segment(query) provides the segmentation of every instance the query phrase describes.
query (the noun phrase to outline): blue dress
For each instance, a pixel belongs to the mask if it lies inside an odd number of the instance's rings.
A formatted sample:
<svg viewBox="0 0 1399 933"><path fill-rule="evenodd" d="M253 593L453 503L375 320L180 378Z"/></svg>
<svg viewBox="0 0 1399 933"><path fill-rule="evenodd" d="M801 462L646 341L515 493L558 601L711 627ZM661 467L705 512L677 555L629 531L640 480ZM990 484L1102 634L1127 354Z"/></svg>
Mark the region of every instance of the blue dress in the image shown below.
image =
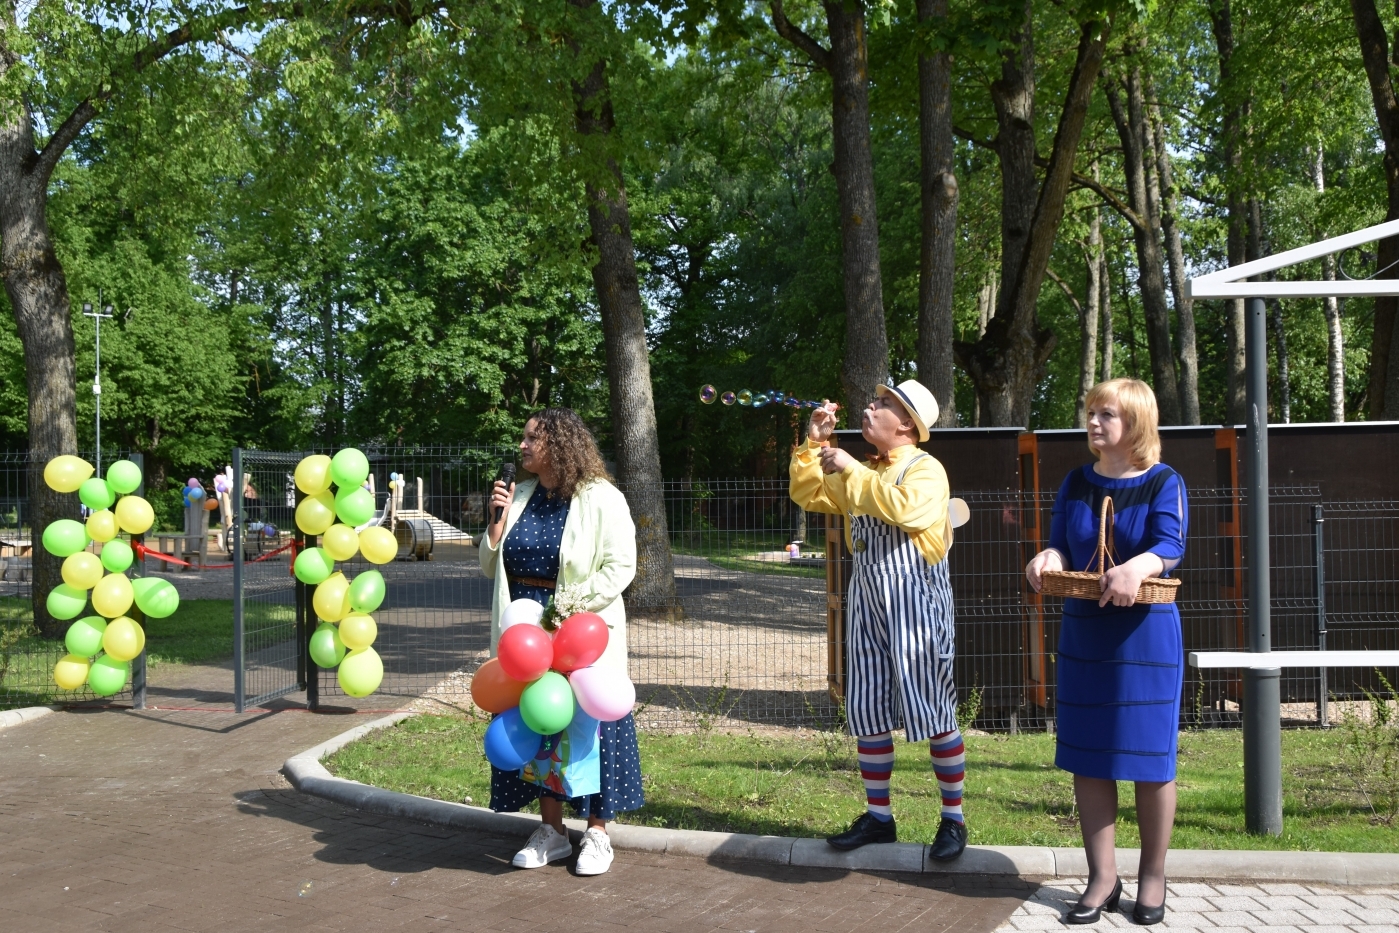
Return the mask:
<svg viewBox="0 0 1399 933"><path fill-rule="evenodd" d="M1174 780L1184 664L1180 611L1174 603L1100 607L1096 601L1066 598L1058 650L1057 735L1056 766L1073 774L1102 779L1157 782ZM1159 556L1169 569L1183 557L1188 518L1185 487L1178 473L1159 463L1140 476L1116 480L1101 476L1089 465L1070 472L1057 495L1052 515L1050 545L1068 556L1074 570L1087 570L1096 559L1098 518L1103 496L1111 496L1116 517L1114 531L1118 564L1149 551Z"/></svg>
<svg viewBox="0 0 1399 933"><path fill-rule="evenodd" d="M642 778L634 719L630 713L623 720L599 723L600 793L568 800L581 817L594 816L610 822L617 813L638 809L643 805ZM503 564L507 575L557 580L560 564L560 547L571 502L551 495L539 485L503 543ZM569 799L538 784L522 780L518 771L505 771L492 767L490 808L497 812L515 812L542 796L562 800ZM509 588L511 600L529 598L545 605L553 595L553 590L510 581ZM546 737L546 742L558 742L558 735Z"/></svg>

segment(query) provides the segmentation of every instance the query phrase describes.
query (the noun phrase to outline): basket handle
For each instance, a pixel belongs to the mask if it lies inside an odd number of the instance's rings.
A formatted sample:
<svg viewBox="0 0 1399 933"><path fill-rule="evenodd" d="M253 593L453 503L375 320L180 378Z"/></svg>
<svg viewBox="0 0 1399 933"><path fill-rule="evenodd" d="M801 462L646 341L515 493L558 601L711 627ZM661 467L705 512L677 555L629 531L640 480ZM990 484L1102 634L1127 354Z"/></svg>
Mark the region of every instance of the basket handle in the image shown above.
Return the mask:
<svg viewBox="0 0 1399 933"><path fill-rule="evenodd" d="M1099 523L1097 552L1094 560L1087 569L1091 572L1096 563L1096 573L1102 574L1106 572L1109 560L1112 566L1116 566L1115 553L1115 543L1113 534L1115 523L1115 508L1110 496L1105 496L1100 507L1100 519Z"/></svg>

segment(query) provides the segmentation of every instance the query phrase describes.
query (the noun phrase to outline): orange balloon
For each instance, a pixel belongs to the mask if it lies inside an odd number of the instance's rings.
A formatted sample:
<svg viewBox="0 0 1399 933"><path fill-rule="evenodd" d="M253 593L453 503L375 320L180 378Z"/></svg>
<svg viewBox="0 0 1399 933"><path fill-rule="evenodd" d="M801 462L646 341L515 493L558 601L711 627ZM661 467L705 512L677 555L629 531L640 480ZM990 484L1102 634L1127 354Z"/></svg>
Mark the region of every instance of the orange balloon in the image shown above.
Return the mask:
<svg viewBox="0 0 1399 933"><path fill-rule="evenodd" d="M473 677L470 688L473 701L477 707L491 713L502 713L519 705L521 696L528 684L513 679L506 675L498 659L492 658L483 664Z"/></svg>

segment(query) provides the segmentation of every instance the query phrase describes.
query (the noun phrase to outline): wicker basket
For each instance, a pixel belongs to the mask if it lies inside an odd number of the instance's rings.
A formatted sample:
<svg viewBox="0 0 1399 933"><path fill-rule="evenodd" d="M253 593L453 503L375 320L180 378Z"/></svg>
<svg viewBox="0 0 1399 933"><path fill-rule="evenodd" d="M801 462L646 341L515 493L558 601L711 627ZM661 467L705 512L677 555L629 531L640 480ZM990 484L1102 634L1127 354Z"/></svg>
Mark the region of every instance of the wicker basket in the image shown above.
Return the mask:
<svg viewBox="0 0 1399 933"><path fill-rule="evenodd" d="M1047 595L1077 598L1098 601L1102 599L1101 578L1109 567L1116 564L1113 536L1114 509L1111 497L1105 496L1101 505L1096 561L1096 570L1076 571L1050 571L1043 574L1042 592ZM1180 579L1148 577L1140 585L1136 598L1137 603L1173 603L1181 583Z"/></svg>

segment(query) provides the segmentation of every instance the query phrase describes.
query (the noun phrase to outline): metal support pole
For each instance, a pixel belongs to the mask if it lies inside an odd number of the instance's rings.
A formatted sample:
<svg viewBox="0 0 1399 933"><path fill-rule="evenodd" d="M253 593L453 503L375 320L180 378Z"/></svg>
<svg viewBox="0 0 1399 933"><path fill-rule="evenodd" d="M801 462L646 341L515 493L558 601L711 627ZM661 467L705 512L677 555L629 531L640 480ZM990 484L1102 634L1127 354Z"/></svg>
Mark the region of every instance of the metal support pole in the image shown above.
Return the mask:
<svg viewBox="0 0 1399 933"><path fill-rule="evenodd" d="M1250 453L1247 476L1249 584L1248 651L1260 653L1271 652L1267 357L1267 316L1265 300L1251 297L1247 302L1246 335L1247 441ZM1280 694L1280 669L1249 668L1244 671L1244 707L1243 711L1246 829L1253 834L1281 835L1282 829Z"/></svg>
<svg viewBox="0 0 1399 933"><path fill-rule="evenodd" d="M1324 524L1323 505L1317 504L1313 506L1314 516L1314 543L1316 578L1315 586L1317 595L1317 632L1318 650L1325 651L1327 647L1327 629L1325 587L1324 546ZM1327 728L1329 724L1328 674L1326 667L1319 668L1317 703L1317 723L1322 728Z"/></svg>
<svg viewBox="0 0 1399 933"><path fill-rule="evenodd" d="M233 567L234 687L234 704L236 713L244 713L246 705L245 659L243 597L243 545L242 541L243 525L243 472L241 448L235 447L232 452L233 486L229 496L232 514L231 545Z"/></svg>
<svg viewBox="0 0 1399 933"><path fill-rule="evenodd" d="M301 688L305 690L307 709L314 711L319 709L319 691L320 669L310 654L310 640L316 629L316 623L312 606L312 588L298 579L294 579L297 635L300 645L298 657L298 675ZM303 548L316 546L318 542L317 536L308 536L294 525L292 533L296 545L293 549L293 555L298 554ZM294 493L297 506L306 496L298 487Z"/></svg>
<svg viewBox="0 0 1399 933"><path fill-rule="evenodd" d="M132 662L131 668L132 684L132 709L146 709L147 691L147 654L144 648ZM144 472L144 457L140 454L133 454L131 458L141 470L142 480L135 492L136 496L145 497ZM134 568L134 576L145 576L145 560L138 550ZM130 611L131 617L139 624L143 625L147 622L144 615L134 604ZM144 542L144 535L133 535L133 544Z"/></svg>

